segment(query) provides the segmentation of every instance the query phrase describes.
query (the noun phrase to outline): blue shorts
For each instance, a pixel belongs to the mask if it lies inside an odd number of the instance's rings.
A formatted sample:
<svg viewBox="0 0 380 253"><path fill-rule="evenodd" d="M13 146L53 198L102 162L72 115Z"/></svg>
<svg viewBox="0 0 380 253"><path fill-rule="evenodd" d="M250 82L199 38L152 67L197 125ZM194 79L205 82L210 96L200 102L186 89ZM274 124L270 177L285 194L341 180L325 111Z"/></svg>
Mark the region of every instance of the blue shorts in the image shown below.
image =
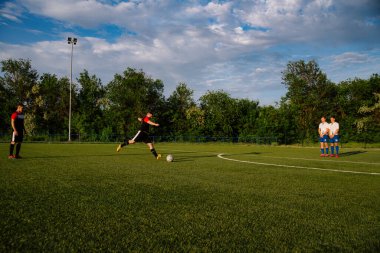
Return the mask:
<svg viewBox="0 0 380 253"><path fill-rule="evenodd" d="M339 141L339 135L334 135L334 137L330 138L330 143L338 143Z"/></svg>
<svg viewBox="0 0 380 253"><path fill-rule="evenodd" d="M319 138L319 142L327 142L328 136L329 135L322 135L324 136Z"/></svg>

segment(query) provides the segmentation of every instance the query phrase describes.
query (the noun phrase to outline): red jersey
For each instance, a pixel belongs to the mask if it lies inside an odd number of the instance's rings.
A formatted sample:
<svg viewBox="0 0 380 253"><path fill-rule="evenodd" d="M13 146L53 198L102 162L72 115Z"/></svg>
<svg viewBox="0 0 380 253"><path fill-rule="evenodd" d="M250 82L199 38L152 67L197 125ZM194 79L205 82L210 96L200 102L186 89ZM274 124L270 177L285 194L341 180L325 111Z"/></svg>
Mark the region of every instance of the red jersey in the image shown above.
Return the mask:
<svg viewBox="0 0 380 253"><path fill-rule="evenodd" d="M145 116L142 121L142 123L140 129L141 131L149 133L147 132L149 132L149 128L150 124L148 122L150 121L150 117L146 116Z"/></svg>

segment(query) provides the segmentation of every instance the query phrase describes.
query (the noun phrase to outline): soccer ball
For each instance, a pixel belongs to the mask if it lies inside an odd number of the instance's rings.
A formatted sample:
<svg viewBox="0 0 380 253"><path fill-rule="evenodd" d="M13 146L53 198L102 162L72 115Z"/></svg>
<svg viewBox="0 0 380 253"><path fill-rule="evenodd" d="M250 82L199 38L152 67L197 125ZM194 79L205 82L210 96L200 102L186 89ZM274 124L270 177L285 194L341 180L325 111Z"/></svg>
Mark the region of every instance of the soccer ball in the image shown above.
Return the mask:
<svg viewBox="0 0 380 253"><path fill-rule="evenodd" d="M168 154L166 158L167 162L172 162L174 158L173 157L170 153L169 156Z"/></svg>

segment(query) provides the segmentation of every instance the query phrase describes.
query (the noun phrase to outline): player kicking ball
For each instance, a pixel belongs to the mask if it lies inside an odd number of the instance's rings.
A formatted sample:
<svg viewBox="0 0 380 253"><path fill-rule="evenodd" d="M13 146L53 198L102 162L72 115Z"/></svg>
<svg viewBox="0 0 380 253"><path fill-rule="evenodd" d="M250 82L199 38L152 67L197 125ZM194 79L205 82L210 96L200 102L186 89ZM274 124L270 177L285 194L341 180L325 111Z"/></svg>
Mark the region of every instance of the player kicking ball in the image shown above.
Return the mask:
<svg viewBox="0 0 380 253"><path fill-rule="evenodd" d="M118 152L125 146L136 143L137 142L143 142L147 144L151 152L155 157L157 160L161 158L161 154L157 154L150 136L149 135L149 129L150 125L158 127L160 125L156 123L151 121L152 115L149 111L144 118L139 118L137 119L141 122L141 126L140 129L134 137L134 138L130 140L126 140L118 146L116 151Z"/></svg>
<svg viewBox="0 0 380 253"><path fill-rule="evenodd" d="M321 118L321 124L320 122L318 130L319 136L320 145L321 153L320 157L327 157L329 148L328 147L327 141L329 129L329 125L326 121L326 118L324 117ZM326 150L326 155L325 153Z"/></svg>
<svg viewBox="0 0 380 253"><path fill-rule="evenodd" d="M330 144L331 152L330 156L333 157L335 156L337 159L339 156L339 122L338 124L335 120L335 117L332 116L330 119L329 130ZM334 146L335 148L335 152L336 154L334 156Z"/></svg>

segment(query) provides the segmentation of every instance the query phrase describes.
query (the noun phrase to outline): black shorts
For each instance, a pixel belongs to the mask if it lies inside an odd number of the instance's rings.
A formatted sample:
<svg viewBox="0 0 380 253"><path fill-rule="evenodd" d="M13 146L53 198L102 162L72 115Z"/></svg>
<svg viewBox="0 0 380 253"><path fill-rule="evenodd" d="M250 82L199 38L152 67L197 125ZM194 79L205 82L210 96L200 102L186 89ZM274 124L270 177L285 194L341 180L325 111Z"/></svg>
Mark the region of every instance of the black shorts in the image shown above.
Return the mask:
<svg viewBox="0 0 380 253"><path fill-rule="evenodd" d="M24 138L23 133L23 131L18 131L18 135L15 135L14 131L12 134L11 142L14 142L19 143L23 142L23 136Z"/></svg>
<svg viewBox="0 0 380 253"><path fill-rule="evenodd" d="M140 130L140 131L137 132L137 133L132 140L135 140L133 141L137 142L152 143L152 140L148 133Z"/></svg>

